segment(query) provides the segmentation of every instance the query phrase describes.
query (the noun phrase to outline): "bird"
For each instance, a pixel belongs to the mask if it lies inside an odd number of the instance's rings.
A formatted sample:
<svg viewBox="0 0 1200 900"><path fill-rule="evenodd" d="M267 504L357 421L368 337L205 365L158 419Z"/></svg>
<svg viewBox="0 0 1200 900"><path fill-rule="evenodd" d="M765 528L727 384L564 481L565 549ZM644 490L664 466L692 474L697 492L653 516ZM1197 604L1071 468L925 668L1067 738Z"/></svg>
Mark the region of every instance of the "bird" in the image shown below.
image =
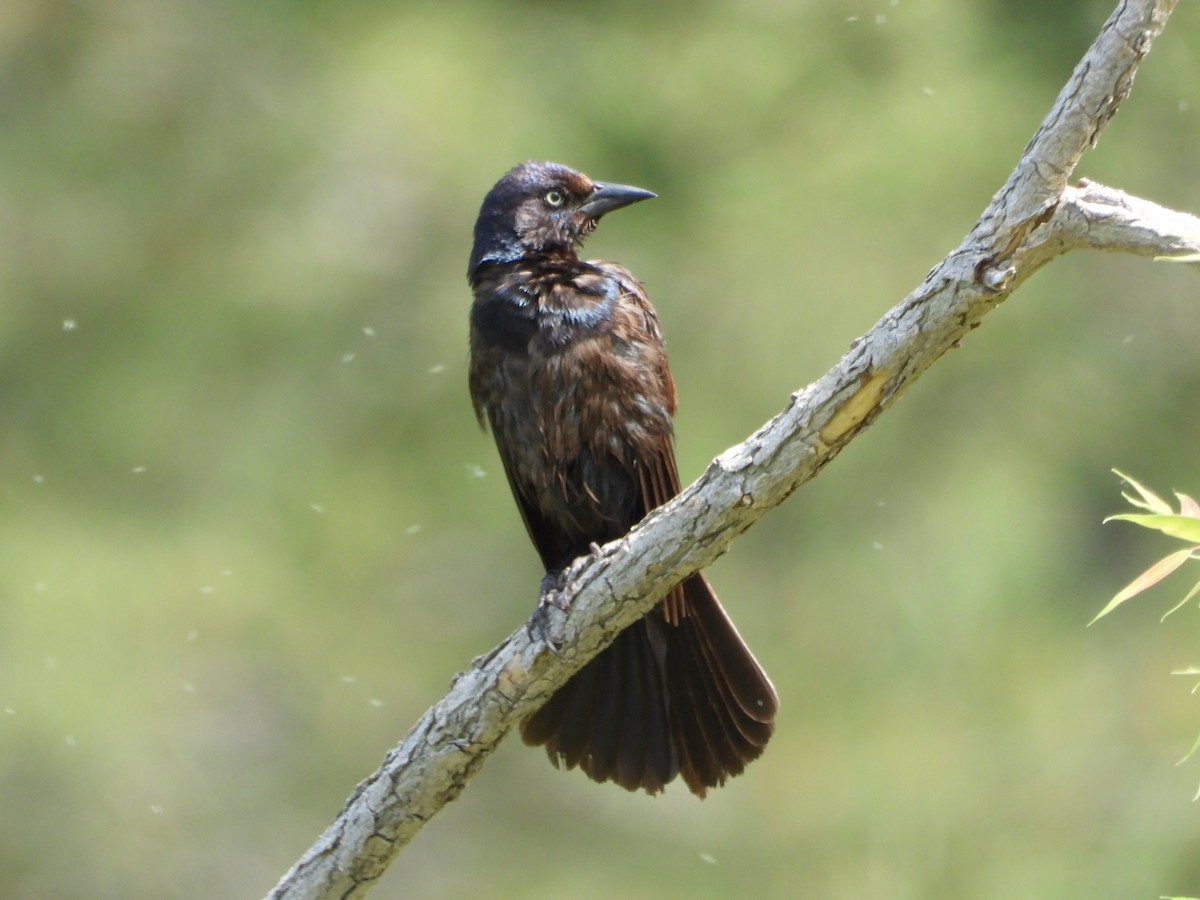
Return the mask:
<svg viewBox="0 0 1200 900"><path fill-rule="evenodd" d="M515 502L547 573L540 595L573 560L618 537L681 490L672 441L676 395L659 320L642 285L629 270L613 262L580 259L577 248L606 214L656 196L640 187L595 181L580 172L554 162L526 162L508 171L485 196L476 223L468 270L470 288L469 391L480 426L491 429ZM590 779L656 795L677 776L701 799L760 756L772 734L779 701L774 686L737 631L703 573L696 573L678 584L652 611L625 630L519 726L525 744L544 747L555 767L580 768Z"/></svg>

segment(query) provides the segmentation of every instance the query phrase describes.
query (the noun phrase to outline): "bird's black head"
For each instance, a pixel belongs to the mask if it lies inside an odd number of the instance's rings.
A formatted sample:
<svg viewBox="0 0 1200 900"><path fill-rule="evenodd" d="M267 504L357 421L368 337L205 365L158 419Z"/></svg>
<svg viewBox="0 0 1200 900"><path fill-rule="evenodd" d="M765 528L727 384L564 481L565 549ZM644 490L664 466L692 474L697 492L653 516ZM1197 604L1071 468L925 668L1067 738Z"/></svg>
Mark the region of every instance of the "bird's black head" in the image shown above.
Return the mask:
<svg viewBox="0 0 1200 900"><path fill-rule="evenodd" d="M475 228L474 243L467 276L473 280L480 267L488 263L515 262L527 254L558 250L570 250L596 227L597 222L605 213L654 196L652 192L631 186L594 182L588 176L559 164L527 162L514 168L498 181L484 199Z"/></svg>

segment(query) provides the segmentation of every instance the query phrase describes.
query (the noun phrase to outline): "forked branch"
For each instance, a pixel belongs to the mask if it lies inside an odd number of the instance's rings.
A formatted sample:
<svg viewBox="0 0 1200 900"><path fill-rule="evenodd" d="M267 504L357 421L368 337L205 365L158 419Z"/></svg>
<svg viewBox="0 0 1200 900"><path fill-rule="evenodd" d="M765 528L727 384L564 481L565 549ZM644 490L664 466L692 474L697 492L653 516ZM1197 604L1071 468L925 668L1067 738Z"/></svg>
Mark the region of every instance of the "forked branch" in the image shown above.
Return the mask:
<svg viewBox="0 0 1200 900"><path fill-rule="evenodd" d="M1200 220L1092 183L1068 184L1081 155L1094 143L1130 91L1137 68L1163 28L1176 0L1122 0L1075 70L1011 174L959 247L937 265L911 294L882 317L824 377L793 395L784 410L743 442L720 455L695 483L597 556L579 560L569 569L571 610L555 622L563 654L557 656L519 627L509 638L457 676L447 695L421 717L399 745L388 752L380 769L357 787L336 819L271 892L269 898L361 898L407 842L446 803L455 799L508 732L626 627L648 612L670 587L721 555L735 538L827 464L940 357L1042 265L1067 251L1084 248L1173 257L1200 253Z"/></svg>

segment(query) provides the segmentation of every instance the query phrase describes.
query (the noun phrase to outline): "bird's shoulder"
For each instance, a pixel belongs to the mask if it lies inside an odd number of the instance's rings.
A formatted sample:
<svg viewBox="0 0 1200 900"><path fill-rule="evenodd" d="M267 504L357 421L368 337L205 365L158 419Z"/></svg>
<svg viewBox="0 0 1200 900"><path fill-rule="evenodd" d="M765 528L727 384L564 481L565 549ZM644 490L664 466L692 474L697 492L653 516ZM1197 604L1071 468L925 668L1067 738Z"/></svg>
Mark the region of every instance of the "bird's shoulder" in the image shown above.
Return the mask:
<svg viewBox="0 0 1200 900"><path fill-rule="evenodd" d="M641 281L628 269L617 263L599 260L593 260L588 263L594 273L604 281L606 297L612 299L608 309L608 319L613 333L629 341L661 347L663 343L663 334L658 316Z"/></svg>
<svg viewBox="0 0 1200 900"><path fill-rule="evenodd" d="M511 265L493 267L476 281L471 323L481 339L513 349L526 345L539 332L555 344L617 331L661 341L658 318L640 281L624 265L602 260L585 261L572 257L548 255L524 259Z"/></svg>

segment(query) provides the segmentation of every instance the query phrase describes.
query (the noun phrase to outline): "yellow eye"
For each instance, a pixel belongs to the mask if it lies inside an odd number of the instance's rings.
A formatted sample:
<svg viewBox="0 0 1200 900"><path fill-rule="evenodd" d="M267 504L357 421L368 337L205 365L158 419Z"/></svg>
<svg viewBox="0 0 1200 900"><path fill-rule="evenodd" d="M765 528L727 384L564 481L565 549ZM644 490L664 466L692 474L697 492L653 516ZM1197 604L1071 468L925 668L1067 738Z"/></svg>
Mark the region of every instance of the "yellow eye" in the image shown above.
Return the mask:
<svg viewBox="0 0 1200 900"><path fill-rule="evenodd" d="M564 195L559 189L550 189L544 196L544 200L547 205L554 208L560 207L564 203L565 199Z"/></svg>

